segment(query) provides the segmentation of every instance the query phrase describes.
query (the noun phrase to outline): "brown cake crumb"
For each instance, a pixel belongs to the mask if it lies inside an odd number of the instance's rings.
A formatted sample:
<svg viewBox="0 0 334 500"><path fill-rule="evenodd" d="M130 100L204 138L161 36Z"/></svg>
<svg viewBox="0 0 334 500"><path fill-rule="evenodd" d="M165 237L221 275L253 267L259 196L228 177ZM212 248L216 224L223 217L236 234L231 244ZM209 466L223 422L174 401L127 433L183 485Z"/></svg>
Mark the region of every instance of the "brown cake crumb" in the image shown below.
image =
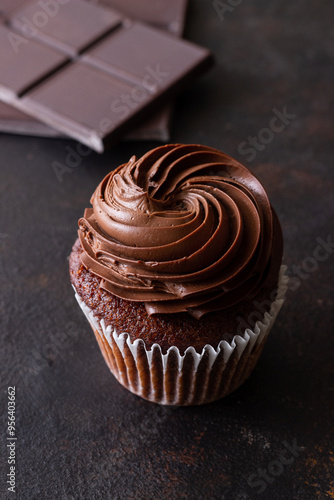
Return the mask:
<svg viewBox="0 0 334 500"><path fill-rule="evenodd" d="M273 293L269 290L262 290L256 298L256 302L252 301L245 301L222 311L212 312L198 320L185 313L159 314L152 316L148 316L144 303L132 302L119 298L99 288L100 279L82 265L80 256L83 251L78 238L73 247L70 259L70 271L71 281L81 299L93 312L98 319L104 319L106 326L110 325L119 333L128 333L132 342L139 338L143 339L148 349L156 342L160 345L164 354L170 346L177 346L182 355L187 347L192 346L200 353L205 345L209 344L216 348L221 340L231 341L235 333L242 334L246 327L253 328L256 321L263 318L264 312L269 310Z"/></svg>

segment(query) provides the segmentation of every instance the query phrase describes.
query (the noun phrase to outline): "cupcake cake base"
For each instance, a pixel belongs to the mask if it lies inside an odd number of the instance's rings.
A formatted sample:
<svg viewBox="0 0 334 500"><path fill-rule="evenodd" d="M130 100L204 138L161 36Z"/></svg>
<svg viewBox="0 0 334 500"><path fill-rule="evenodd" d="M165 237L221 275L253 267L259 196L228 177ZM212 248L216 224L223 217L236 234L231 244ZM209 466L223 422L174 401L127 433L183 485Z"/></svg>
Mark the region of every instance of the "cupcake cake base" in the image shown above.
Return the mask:
<svg viewBox="0 0 334 500"><path fill-rule="evenodd" d="M229 394L242 385L252 372L259 358L270 330L283 304L289 279L285 274L286 266L281 266L275 299L261 320L256 321L253 328L247 328L241 334L221 333L221 339L216 347L206 344L199 353L193 346L189 346L182 352L177 346L170 346L165 352L156 342L149 347L143 339L148 332L143 332L143 338L131 339L131 334L124 332L117 332L116 328L98 317L76 292L75 296L93 330L103 356L110 370L118 381L126 388L135 394L149 401L166 405L187 406L208 403L219 399ZM72 270L74 272L75 254L80 252L76 245L72 254Z"/></svg>

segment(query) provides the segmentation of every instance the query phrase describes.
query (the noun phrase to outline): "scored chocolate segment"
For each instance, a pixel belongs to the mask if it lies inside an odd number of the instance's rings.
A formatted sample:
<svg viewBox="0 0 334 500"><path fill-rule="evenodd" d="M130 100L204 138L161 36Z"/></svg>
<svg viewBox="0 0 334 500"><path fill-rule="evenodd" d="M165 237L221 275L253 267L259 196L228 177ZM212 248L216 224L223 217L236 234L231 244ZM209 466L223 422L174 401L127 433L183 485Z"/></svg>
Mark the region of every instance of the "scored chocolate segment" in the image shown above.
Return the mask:
<svg viewBox="0 0 334 500"><path fill-rule="evenodd" d="M131 85L100 70L78 62L74 62L66 67L47 82L28 93L22 101L30 111L43 117L47 115L52 117L52 123L58 128L82 141L97 151L103 150L102 139L106 132L113 130L119 121L118 116L110 112L110 104L122 94L129 94L132 89Z"/></svg>
<svg viewBox="0 0 334 500"><path fill-rule="evenodd" d="M36 1L17 11L10 21L11 25L29 39L34 38L62 51L73 56L81 52L97 40L121 24L122 18L119 14L110 9L105 8L78 0L72 0L65 3L59 2L44 2Z"/></svg>
<svg viewBox="0 0 334 500"><path fill-rule="evenodd" d="M139 23L134 23L117 32L86 52L82 59L85 62L98 67L109 73L114 74L153 92L160 88L165 88L183 71L187 71L193 64L197 62L194 58L194 46L185 42L181 43L178 39L155 29Z"/></svg>
<svg viewBox="0 0 334 500"><path fill-rule="evenodd" d="M22 42L16 33L9 29L4 25L0 25L0 65L1 69L0 78L0 96L6 100L6 102L10 102L22 94L49 74L61 67L68 59L65 55L47 46L39 44L33 40ZM16 50L18 42L20 45L20 50Z"/></svg>

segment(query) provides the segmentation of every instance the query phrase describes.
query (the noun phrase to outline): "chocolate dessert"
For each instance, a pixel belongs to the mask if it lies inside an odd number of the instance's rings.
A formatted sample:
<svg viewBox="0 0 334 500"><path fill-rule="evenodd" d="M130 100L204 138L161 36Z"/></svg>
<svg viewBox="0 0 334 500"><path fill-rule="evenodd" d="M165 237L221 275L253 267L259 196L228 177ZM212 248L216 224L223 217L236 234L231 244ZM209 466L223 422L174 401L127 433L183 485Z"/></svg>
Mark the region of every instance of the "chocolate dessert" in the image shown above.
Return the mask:
<svg viewBox="0 0 334 500"><path fill-rule="evenodd" d="M197 356L202 356L208 346L218 354L224 342L230 346L235 345L235 338L257 329L256 323L264 324L272 312L272 306L276 299L282 258L283 242L280 224L262 185L248 169L218 150L200 145L176 145L161 146L150 151L138 160L134 157L107 175L96 189L91 199L92 208L87 208L79 223L78 239L73 248L70 260L71 279L79 300L93 318L95 334L98 322L117 336L125 334L130 344L141 343L148 352L158 345L162 358L176 347L178 356L184 357L191 348ZM102 349L113 349L111 336Z"/></svg>

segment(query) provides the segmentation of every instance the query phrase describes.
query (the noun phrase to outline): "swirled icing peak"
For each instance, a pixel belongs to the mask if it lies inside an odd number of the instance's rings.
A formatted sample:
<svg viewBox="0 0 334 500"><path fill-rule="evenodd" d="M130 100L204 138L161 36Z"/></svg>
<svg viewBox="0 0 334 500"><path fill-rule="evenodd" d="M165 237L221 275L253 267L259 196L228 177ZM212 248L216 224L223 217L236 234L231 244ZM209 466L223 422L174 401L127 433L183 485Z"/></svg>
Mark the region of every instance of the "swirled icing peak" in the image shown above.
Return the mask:
<svg viewBox="0 0 334 500"><path fill-rule="evenodd" d="M163 145L150 151L138 160L133 156L130 161L108 174L98 186L91 199L92 208L86 208L84 217L79 220L79 235L83 251L81 257L83 265L101 278L100 287L125 300L144 302L148 314L186 312L197 318L209 312L223 309L255 295L262 286L270 281L275 285L282 257L282 237L279 223L262 185L249 170L220 151L201 145L176 145Z"/></svg>

